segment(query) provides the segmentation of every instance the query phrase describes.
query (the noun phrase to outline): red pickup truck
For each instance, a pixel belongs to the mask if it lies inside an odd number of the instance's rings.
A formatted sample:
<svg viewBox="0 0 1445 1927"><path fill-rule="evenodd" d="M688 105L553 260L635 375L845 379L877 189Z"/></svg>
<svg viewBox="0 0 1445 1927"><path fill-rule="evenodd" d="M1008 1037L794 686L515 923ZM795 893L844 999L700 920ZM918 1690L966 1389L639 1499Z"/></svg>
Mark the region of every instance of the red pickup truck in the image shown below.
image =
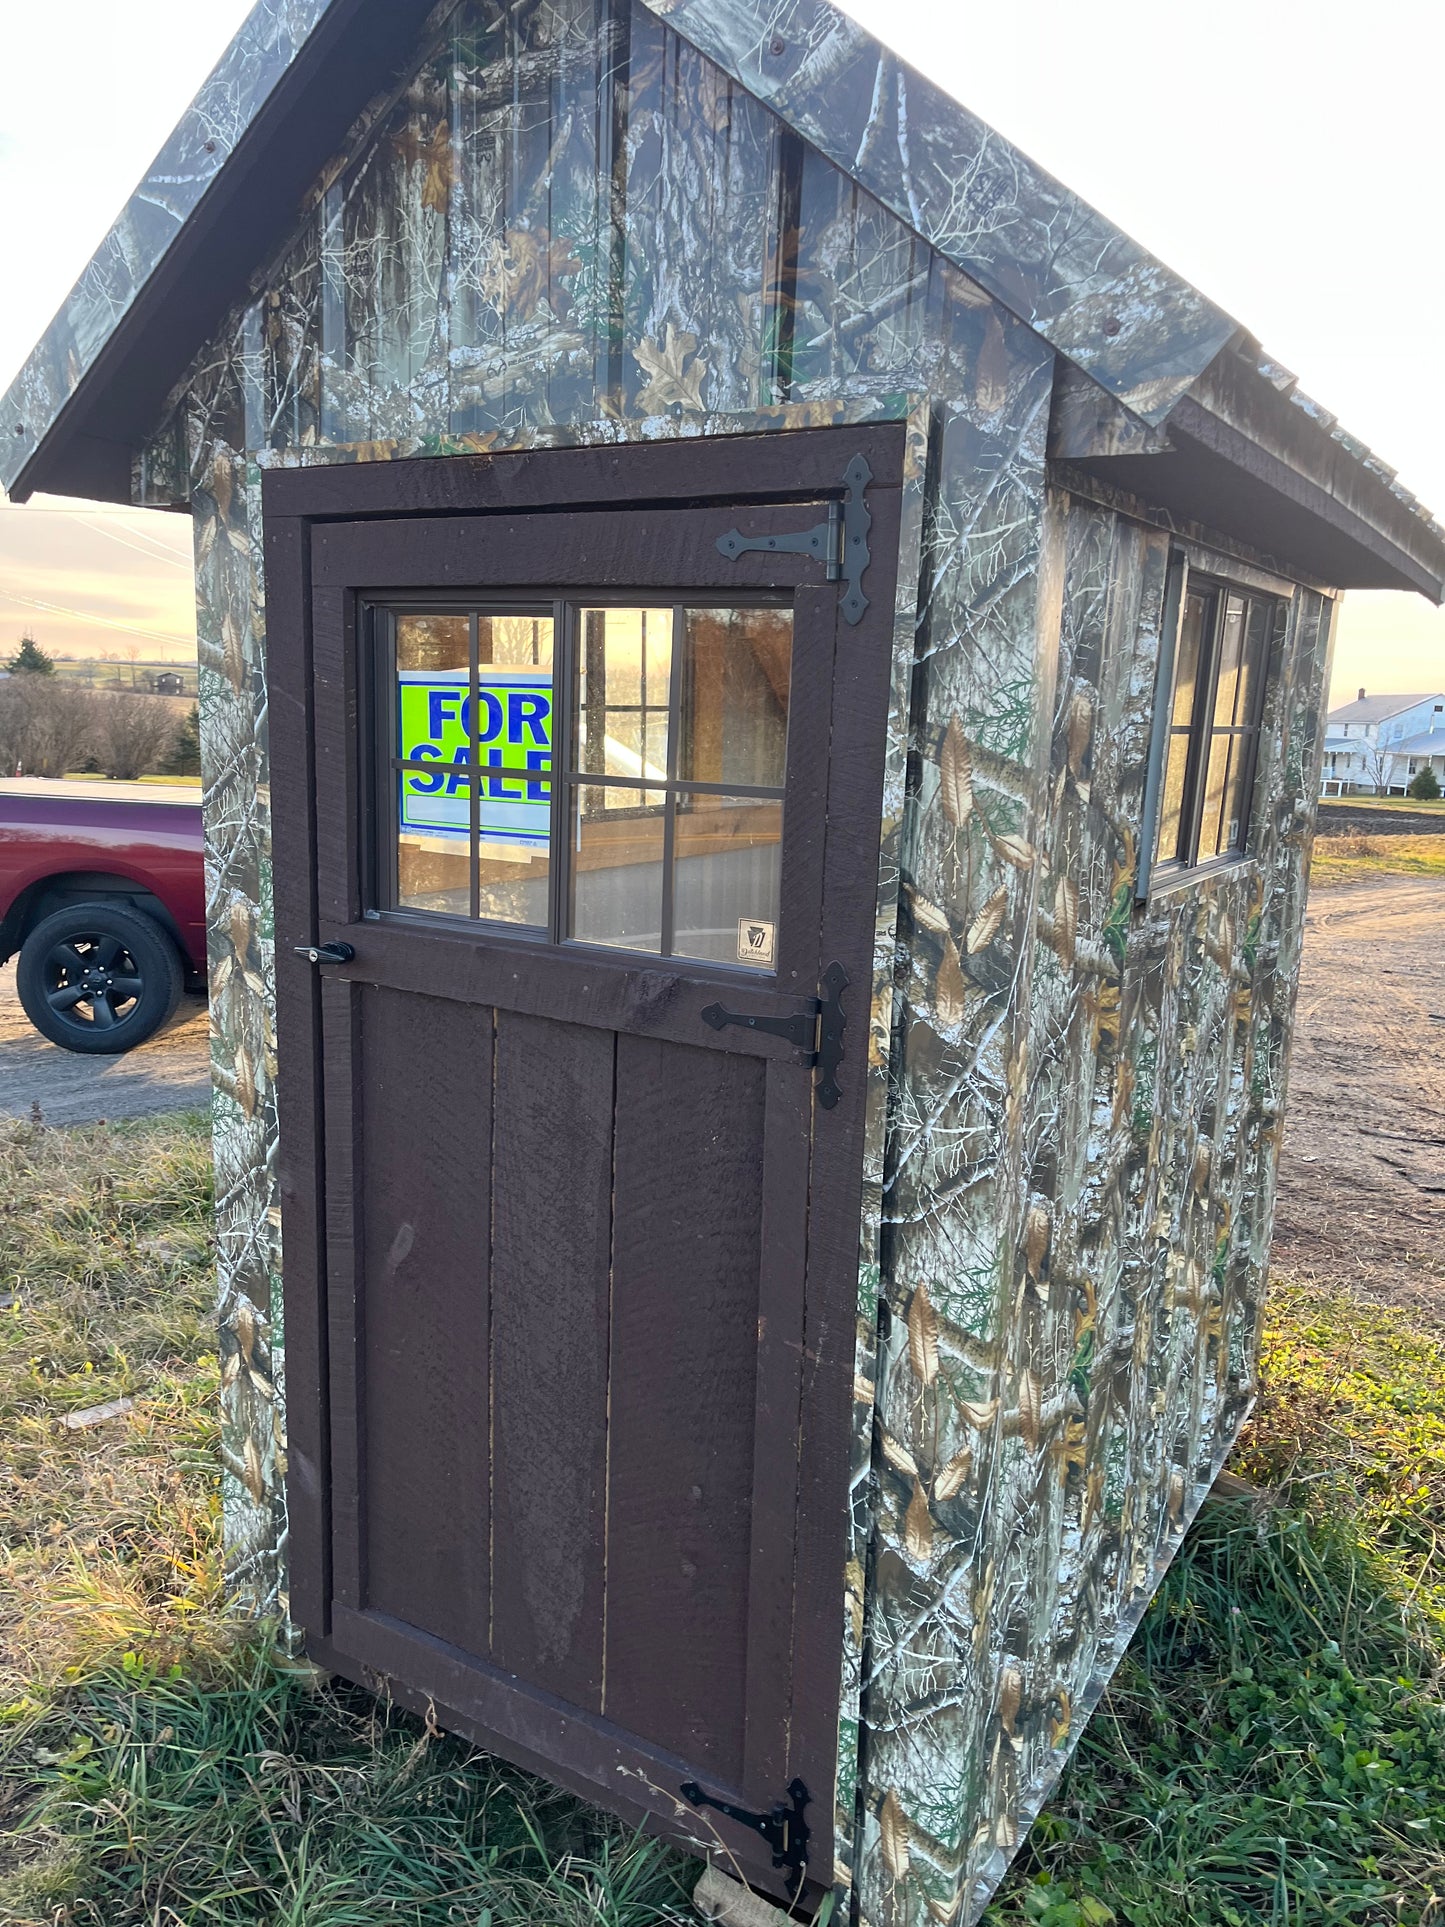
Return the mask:
<svg viewBox="0 0 1445 1927"><path fill-rule="evenodd" d="M206 934L201 810L197 790L177 786L6 778L0 782L0 964L17 954L16 989L28 1018L46 1038L72 1051L113 1054L128 1050L153 1034L174 1012L184 989L204 989Z"/></svg>

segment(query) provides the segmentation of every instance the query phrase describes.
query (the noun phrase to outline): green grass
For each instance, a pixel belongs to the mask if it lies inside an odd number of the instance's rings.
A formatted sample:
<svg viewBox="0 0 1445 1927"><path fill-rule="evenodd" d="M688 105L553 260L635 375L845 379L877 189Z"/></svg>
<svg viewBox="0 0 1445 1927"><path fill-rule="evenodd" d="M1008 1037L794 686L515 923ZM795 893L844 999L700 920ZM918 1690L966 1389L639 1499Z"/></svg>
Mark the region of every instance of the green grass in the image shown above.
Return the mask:
<svg viewBox="0 0 1445 1927"><path fill-rule="evenodd" d="M333 1687L275 1654L271 1633L227 1618L220 1586L209 1148L204 1119L192 1116L61 1132L20 1125L0 1130L0 1292L17 1300L0 1318L0 1413L11 1474L0 1485L0 1919L9 1927L257 1927L367 1927L380 1922L430 1927L649 1927L680 1918L693 1867L680 1856L362 1693ZM60 1419L128 1395L129 1412L76 1433Z"/></svg>
<svg viewBox="0 0 1445 1927"><path fill-rule="evenodd" d="M1103 1927L1112 1920L1134 1927L1288 1927L1445 1922L1445 1346L1396 1315L1340 1296L1277 1281L1270 1300L1259 1407L1232 1463L1260 1492L1210 1500L1187 1540L1004 1891L986 1916L991 1927Z"/></svg>
<svg viewBox="0 0 1445 1927"><path fill-rule="evenodd" d="M1440 814L1445 814L1445 797L1424 801L1409 797L1377 797L1368 796L1350 796L1342 799L1322 798L1320 804L1320 819L1327 818L1332 810L1338 808L1377 810L1397 812L1404 811Z"/></svg>
<svg viewBox="0 0 1445 1927"><path fill-rule="evenodd" d="M1313 845L1310 879L1315 887L1377 875L1445 876L1445 835L1367 835L1356 833L1332 835L1323 826Z"/></svg>
<svg viewBox="0 0 1445 1927"><path fill-rule="evenodd" d="M19 1298L0 1318L0 1410L8 1465L0 1496L0 1920L13 1927L630 1927L687 1920L692 1864L405 1714L277 1657L265 1632L228 1620L219 1588L207 1146L201 1119L169 1119L70 1132L0 1129L0 1291ZM1259 1491L1206 1506L988 1920L991 1927L1357 1927L1445 1927L1445 1347L1393 1314L1286 1284L1272 1296L1261 1402L1234 1465ZM74 1433L56 1420L121 1395L136 1400L127 1415Z"/></svg>
<svg viewBox="0 0 1445 1927"><path fill-rule="evenodd" d="M10 1709L4 1756L19 1773L15 1871L0 1880L0 1913L17 1927L56 1921L123 1927L160 1922L312 1927L371 1927L372 1922L461 1923L481 1927L650 1927L683 1918L685 1864L657 1842L644 1841L575 1802L358 1692L321 1690L276 1664L254 1640L237 1648L230 1669L192 1678L179 1663L159 1675L136 1657L122 1671L89 1675L56 1704Z"/></svg>

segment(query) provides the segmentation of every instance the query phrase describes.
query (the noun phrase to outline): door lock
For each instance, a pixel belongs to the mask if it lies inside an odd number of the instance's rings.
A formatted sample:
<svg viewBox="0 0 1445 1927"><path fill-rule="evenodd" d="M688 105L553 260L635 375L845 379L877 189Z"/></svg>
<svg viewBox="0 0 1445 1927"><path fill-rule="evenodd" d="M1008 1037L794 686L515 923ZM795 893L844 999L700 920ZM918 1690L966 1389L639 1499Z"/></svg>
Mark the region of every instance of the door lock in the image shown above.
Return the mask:
<svg viewBox="0 0 1445 1927"><path fill-rule="evenodd" d="M321 945L299 945L294 947L296 955L310 962L313 966L345 964L353 960L356 954L353 946L344 942L334 942Z"/></svg>

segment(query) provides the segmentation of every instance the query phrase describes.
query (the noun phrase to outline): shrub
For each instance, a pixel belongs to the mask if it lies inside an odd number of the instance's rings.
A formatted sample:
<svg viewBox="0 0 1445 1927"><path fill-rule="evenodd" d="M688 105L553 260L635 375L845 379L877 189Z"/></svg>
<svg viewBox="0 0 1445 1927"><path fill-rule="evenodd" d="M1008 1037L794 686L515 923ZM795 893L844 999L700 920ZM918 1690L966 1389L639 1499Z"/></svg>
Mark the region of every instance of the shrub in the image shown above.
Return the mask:
<svg viewBox="0 0 1445 1927"><path fill-rule="evenodd" d="M1418 772L1409 785L1408 794L1414 801L1435 801L1441 796L1441 788L1432 766L1428 764Z"/></svg>
<svg viewBox="0 0 1445 1927"><path fill-rule="evenodd" d="M82 687L42 673L22 673L0 684L0 769L5 773L57 778L80 766L91 752L96 734L96 698Z"/></svg>
<svg viewBox="0 0 1445 1927"><path fill-rule="evenodd" d="M170 755L178 730L176 719L166 700L142 694L99 696L96 755L102 772L111 777L130 781L163 767Z"/></svg>

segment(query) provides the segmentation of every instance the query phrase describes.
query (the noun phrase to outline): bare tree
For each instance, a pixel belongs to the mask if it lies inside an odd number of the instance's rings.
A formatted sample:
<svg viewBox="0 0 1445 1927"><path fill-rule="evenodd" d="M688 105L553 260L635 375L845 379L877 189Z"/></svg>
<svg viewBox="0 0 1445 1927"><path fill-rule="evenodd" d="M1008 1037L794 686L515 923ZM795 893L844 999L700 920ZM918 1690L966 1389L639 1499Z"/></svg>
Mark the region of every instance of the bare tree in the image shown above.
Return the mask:
<svg viewBox="0 0 1445 1927"><path fill-rule="evenodd" d="M1395 750L1377 737L1375 741L1367 743L1364 757L1367 774L1377 796L1387 796L1394 777L1394 767L1397 760Z"/></svg>
<svg viewBox="0 0 1445 1927"><path fill-rule="evenodd" d="M165 700L138 694L120 694L100 698L96 746L97 761L106 775L130 781L159 768L171 754L178 728L178 720Z"/></svg>
<svg viewBox="0 0 1445 1927"><path fill-rule="evenodd" d="M76 683L52 677L17 676L0 685L0 767L5 773L57 778L79 767L92 751L97 722L96 699Z"/></svg>
<svg viewBox="0 0 1445 1927"><path fill-rule="evenodd" d="M13 777L23 773L26 744L26 705L23 698L23 688L13 679L0 685L0 776Z"/></svg>

